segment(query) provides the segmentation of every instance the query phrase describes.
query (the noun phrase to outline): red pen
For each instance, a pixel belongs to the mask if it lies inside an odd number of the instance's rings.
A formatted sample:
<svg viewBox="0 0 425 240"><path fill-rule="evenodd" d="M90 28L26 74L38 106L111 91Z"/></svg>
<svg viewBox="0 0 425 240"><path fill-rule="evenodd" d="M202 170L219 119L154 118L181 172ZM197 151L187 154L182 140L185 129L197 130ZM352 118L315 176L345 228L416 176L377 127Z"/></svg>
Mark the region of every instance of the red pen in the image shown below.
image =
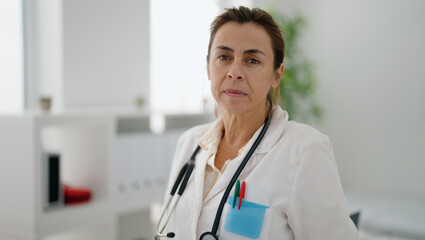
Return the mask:
<svg viewBox="0 0 425 240"><path fill-rule="evenodd" d="M244 198L245 192L245 181L243 181L241 187L239 195L239 200L238 209L239 211L241 206L242 200Z"/></svg>

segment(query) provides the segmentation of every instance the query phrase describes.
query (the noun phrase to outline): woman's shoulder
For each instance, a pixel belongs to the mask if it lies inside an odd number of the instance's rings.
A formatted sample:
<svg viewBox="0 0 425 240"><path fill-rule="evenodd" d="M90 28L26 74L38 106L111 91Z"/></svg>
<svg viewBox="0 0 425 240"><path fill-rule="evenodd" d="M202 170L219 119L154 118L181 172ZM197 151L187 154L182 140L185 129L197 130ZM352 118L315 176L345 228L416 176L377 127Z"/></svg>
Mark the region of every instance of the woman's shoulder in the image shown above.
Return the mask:
<svg viewBox="0 0 425 240"><path fill-rule="evenodd" d="M281 138L288 139L295 141L307 143L316 139L328 139L328 137L314 127L308 124L303 123L293 120L289 120L289 113L284 110L280 108L276 108L275 114L274 116L278 122L277 126L282 126L276 128L281 130Z"/></svg>
<svg viewBox="0 0 425 240"><path fill-rule="evenodd" d="M300 150L304 150L313 144L320 144L331 145L329 137L314 127L308 124L303 123L292 120L288 120L289 114L285 110L279 109L277 110L276 117L282 125L279 139L279 143L288 146L288 144L294 148Z"/></svg>
<svg viewBox="0 0 425 240"><path fill-rule="evenodd" d="M303 123L292 120L288 122L288 126L284 129L286 130L286 134L293 136L295 138L307 140L308 139L328 138L327 136L318 130L314 127L308 124Z"/></svg>
<svg viewBox="0 0 425 240"><path fill-rule="evenodd" d="M313 151L317 154L324 152L333 152L333 147L330 138L312 126L307 124L301 123L294 121L289 121L285 131L284 135L290 148L300 156L305 155L306 152Z"/></svg>

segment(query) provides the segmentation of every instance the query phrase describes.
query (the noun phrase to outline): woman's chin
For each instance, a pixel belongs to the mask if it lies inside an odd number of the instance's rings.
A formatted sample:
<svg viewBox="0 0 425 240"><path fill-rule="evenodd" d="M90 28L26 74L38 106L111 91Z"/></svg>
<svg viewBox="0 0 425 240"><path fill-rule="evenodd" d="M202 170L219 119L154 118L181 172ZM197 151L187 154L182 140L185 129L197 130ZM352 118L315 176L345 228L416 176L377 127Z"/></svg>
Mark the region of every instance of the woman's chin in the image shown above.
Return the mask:
<svg viewBox="0 0 425 240"><path fill-rule="evenodd" d="M224 105L219 105L219 108L222 114L224 113L234 115L242 115L249 112L255 112L255 109L252 108L252 106L248 106L245 104L222 104Z"/></svg>
<svg viewBox="0 0 425 240"><path fill-rule="evenodd" d="M222 104L224 105L219 105L219 109L222 114L224 113L228 114L239 115L244 114L242 113L246 112L246 108L243 107L238 104Z"/></svg>

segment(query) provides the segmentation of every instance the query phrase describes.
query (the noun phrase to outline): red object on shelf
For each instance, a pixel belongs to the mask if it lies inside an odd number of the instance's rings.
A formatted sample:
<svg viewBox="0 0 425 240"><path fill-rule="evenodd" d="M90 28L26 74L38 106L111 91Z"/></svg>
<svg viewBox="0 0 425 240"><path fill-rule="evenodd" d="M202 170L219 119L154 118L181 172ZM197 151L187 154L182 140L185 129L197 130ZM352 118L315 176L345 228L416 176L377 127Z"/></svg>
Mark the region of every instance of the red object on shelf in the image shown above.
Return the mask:
<svg viewBox="0 0 425 240"><path fill-rule="evenodd" d="M69 205L76 204L85 203L90 201L91 197L91 192L89 189L83 188L78 188L72 187L68 185L63 185L64 193L64 200L65 204Z"/></svg>

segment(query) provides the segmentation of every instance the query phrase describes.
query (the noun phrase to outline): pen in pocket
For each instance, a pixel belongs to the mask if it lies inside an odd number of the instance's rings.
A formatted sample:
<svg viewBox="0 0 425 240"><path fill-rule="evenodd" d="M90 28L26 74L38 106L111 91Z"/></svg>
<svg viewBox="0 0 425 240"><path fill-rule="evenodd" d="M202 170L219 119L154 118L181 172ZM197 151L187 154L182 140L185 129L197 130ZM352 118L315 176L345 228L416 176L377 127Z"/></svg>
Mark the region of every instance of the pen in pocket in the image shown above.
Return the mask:
<svg viewBox="0 0 425 240"><path fill-rule="evenodd" d="M244 180L242 183L242 184L239 194L239 202L238 209L239 211L241 206L242 200L244 198L245 192L245 186L246 184Z"/></svg>
<svg viewBox="0 0 425 240"><path fill-rule="evenodd" d="M234 208L236 203L236 200L239 195L240 185L240 180L237 180L235 188L235 191L233 197L233 203L232 208Z"/></svg>

